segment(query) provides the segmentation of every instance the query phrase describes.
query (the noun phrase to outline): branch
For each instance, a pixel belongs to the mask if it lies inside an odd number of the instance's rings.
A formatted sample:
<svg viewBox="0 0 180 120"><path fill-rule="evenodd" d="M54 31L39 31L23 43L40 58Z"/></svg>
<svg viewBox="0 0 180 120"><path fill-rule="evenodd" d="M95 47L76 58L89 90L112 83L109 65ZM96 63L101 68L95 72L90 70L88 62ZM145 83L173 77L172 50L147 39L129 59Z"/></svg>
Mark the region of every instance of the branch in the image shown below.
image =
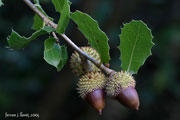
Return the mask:
<svg viewBox="0 0 180 120"><path fill-rule="evenodd" d="M59 43L59 41L58 37L57 37L55 32L52 32L52 34L54 38L56 41L56 43Z"/></svg>
<svg viewBox="0 0 180 120"><path fill-rule="evenodd" d="M64 34L60 34L61 37L64 38L65 41L75 50L82 56L86 58L87 59L92 62L98 67L102 70L108 75L109 75L113 72L115 71L113 70L108 68L101 63L97 61L93 58L89 56L84 52L75 44ZM46 25L48 25L55 29L57 28L57 24L56 24L52 21L47 18L49 17L47 17L39 11L33 3L29 0L23 0L34 12L42 18Z"/></svg>

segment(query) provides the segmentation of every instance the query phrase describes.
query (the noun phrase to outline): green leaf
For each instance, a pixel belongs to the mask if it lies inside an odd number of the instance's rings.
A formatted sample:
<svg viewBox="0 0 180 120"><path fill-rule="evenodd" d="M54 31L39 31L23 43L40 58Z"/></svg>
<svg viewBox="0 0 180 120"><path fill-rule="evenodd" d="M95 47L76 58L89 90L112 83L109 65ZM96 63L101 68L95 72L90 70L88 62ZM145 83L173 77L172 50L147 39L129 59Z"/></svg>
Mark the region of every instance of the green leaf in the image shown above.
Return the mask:
<svg viewBox="0 0 180 120"><path fill-rule="evenodd" d="M49 26L45 26L41 29L43 30L47 32L47 33L51 33L51 32L55 31L55 29Z"/></svg>
<svg viewBox="0 0 180 120"><path fill-rule="evenodd" d="M60 46L60 45L56 43L55 39L51 37L49 37L49 38L45 40L44 47L45 45L44 54L44 60L51 65L57 68L58 71L60 71L67 62L68 57L67 52L67 48L64 46Z"/></svg>
<svg viewBox="0 0 180 120"><path fill-rule="evenodd" d="M52 2L54 5L57 12L61 12L63 9L64 3L68 0L52 0Z"/></svg>
<svg viewBox="0 0 180 120"><path fill-rule="evenodd" d="M32 26L32 29L35 30L39 30L45 26L45 24L43 20L36 14L35 13L34 19L33 17L34 22ZM34 0L35 4L36 7L46 16L51 20L53 20L53 18L49 17L45 12L39 3L39 0Z"/></svg>
<svg viewBox="0 0 180 120"><path fill-rule="evenodd" d="M3 4L4 5L2 1L3 0L0 0L0 8Z"/></svg>
<svg viewBox="0 0 180 120"><path fill-rule="evenodd" d="M109 52L108 38L107 37L105 33L101 30L100 29L98 25L97 21L96 21L88 15L79 11L77 11L71 14L71 16L72 20L77 24L79 29L85 36L88 40L89 44L95 49L97 50L101 57L101 62L106 63L108 63L110 59Z"/></svg>
<svg viewBox="0 0 180 120"><path fill-rule="evenodd" d="M34 18L34 22L32 28L34 30L38 30L42 28L44 25L45 27L45 24L41 18L37 15L35 15Z"/></svg>
<svg viewBox="0 0 180 120"><path fill-rule="evenodd" d="M42 29L33 33L30 37L26 38L28 37L24 37L18 34L16 31L12 30L11 34L8 39L8 43L10 48L17 50L18 50L25 47L28 43L40 36L50 32L52 32L48 29L51 29L46 27ZM53 30L52 28L51 30Z"/></svg>
<svg viewBox="0 0 180 120"><path fill-rule="evenodd" d="M69 23L70 17L70 6L71 2L70 4L69 0L52 0L53 3L57 12L59 12L61 14L60 18L58 22L57 31L60 35L61 34L65 33L65 31Z"/></svg>
<svg viewBox="0 0 180 120"><path fill-rule="evenodd" d="M57 30L58 33L61 34L65 33L65 31L69 23L70 17L70 6L68 0L66 0L64 4L63 9L61 12L60 21L59 19Z"/></svg>
<svg viewBox="0 0 180 120"><path fill-rule="evenodd" d="M147 26L146 24L141 21L135 20L133 20L129 23L124 25L124 26L121 31L122 32L120 36L120 45L118 48L120 49L121 53L120 60L121 58L122 66L121 64L122 69L132 73L132 74L136 74L141 65L143 65L148 56L152 55L151 54L151 49L154 44L152 41L153 35L152 37L151 31Z"/></svg>
<svg viewBox="0 0 180 120"><path fill-rule="evenodd" d="M39 4L39 0L34 0L35 5L36 4Z"/></svg>

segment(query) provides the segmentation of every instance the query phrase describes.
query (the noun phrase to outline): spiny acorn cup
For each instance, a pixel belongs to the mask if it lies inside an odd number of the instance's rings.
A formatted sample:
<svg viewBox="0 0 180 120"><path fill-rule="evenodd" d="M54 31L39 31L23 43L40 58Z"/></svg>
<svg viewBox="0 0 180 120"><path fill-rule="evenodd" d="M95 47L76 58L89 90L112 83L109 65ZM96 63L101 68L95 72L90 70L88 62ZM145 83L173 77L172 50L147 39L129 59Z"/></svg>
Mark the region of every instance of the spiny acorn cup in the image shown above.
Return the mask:
<svg viewBox="0 0 180 120"><path fill-rule="evenodd" d="M87 102L91 105L98 111L101 116L102 112L102 111L105 105L104 95L104 91L103 89L106 83L107 79L103 73L99 72L91 72L87 73L81 77L79 82L77 83L78 89L77 87L78 92L83 99L87 100Z"/></svg>
<svg viewBox="0 0 180 120"><path fill-rule="evenodd" d="M72 55L70 61L70 66L72 70L72 72L76 74L78 76L80 76L86 73L84 69L83 68L82 61L78 53L78 52L75 51ZM91 57L92 57L99 62L101 61L100 55L99 54L96 50L90 47L81 47L80 49L84 52ZM97 67L91 62L90 61L91 65L92 71L99 71L101 70Z"/></svg>
<svg viewBox="0 0 180 120"><path fill-rule="evenodd" d="M106 85L106 91L107 95L111 96L111 97L116 99L119 100L120 103L127 107L138 110L139 108L139 97L135 88L135 83L136 85L135 81L130 73L121 71L122 72L115 72L114 74L110 75L109 80Z"/></svg>

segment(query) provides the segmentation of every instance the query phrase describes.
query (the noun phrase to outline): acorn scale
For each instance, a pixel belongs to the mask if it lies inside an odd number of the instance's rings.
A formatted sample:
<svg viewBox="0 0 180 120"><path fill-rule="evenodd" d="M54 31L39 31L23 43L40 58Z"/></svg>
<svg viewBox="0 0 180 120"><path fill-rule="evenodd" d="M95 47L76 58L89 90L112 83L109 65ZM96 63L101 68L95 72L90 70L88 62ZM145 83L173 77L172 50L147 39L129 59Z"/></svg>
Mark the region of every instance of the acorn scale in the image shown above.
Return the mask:
<svg viewBox="0 0 180 120"><path fill-rule="evenodd" d="M70 61L70 67L72 70L72 72L78 76L84 75L86 73L84 69L83 68L82 61L78 53L78 52L75 51L72 55ZM88 47L80 47L80 49L88 55L93 58L97 61L100 62L101 60L99 53L94 49L90 47L86 46ZM91 67L92 71L99 71L101 70L97 67L91 62L89 63L91 63Z"/></svg>
<svg viewBox="0 0 180 120"><path fill-rule="evenodd" d="M139 97L135 88L136 83L131 74L125 71L126 72L120 71L122 72L115 72L114 74L110 75L109 79L106 85L106 91L107 95L112 97L113 98L117 99L120 103L127 107L138 110L139 108Z"/></svg>
<svg viewBox="0 0 180 120"><path fill-rule="evenodd" d="M77 82L78 89L77 87L78 92L82 98L88 102L93 107L98 111L101 116L102 112L102 111L105 105L104 95L104 91L103 89L106 83L107 79L103 73L99 72L89 72L87 73L81 77L78 83Z"/></svg>

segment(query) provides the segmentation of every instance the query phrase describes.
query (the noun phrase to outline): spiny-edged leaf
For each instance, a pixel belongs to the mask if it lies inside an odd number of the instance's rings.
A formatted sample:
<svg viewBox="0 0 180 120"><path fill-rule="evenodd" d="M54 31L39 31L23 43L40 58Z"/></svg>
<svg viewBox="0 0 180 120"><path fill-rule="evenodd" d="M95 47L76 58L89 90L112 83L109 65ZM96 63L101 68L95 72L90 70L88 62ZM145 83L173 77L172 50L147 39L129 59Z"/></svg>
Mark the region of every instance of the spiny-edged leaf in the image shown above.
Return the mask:
<svg viewBox="0 0 180 120"><path fill-rule="evenodd" d="M8 38L8 43L10 48L17 50L23 48L30 42L38 37L47 33L51 32L49 29L51 28L44 28L40 30L35 32L29 37L27 38L28 37L24 37L18 34L16 31L12 30L11 34ZM51 30L53 30L52 28Z"/></svg>
<svg viewBox="0 0 180 120"><path fill-rule="evenodd" d="M132 73L132 74L136 74L141 65L143 65L148 56L152 55L151 54L151 49L154 44L152 41L153 35L152 37L151 31L147 26L146 24L141 21L137 20L133 20L129 23L124 25L124 26L121 31L122 32L120 36L120 45L118 48L120 49L121 53L120 60L121 58L122 66L121 64L122 69Z"/></svg>
<svg viewBox="0 0 180 120"><path fill-rule="evenodd" d="M34 19L33 17L34 22L32 26L32 29L35 30L39 30L45 26L45 24L43 20L36 14L35 13ZM42 8L40 4L39 5L39 0L34 0L35 4L36 7L46 16L51 20L53 20L53 18L49 17L48 16Z"/></svg>
<svg viewBox="0 0 180 120"><path fill-rule="evenodd" d="M3 0L0 0L0 8L3 4L4 5L2 1Z"/></svg>
<svg viewBox="0 0 180 120"><path fill-rule="evenodd" d="M71 2L70 4L69 0L52 0L53 3L55 7L56 11L60 13L60 18L58 22L57 31L59 34L63 34L65 31L69 23L70 17L70 6Z"/></svg>
<svg viewBox="0 0 180 120"><path fill-rule="evenodd" d="M108 38L107 37L105 33L101 30L100 29L98 25L97 21L96 21L88 15L79 11L77 11L71 14L71 16L72 20L77 24L79 29L85 36L88 40L89 44L95 49L97 50L101 57L101 62L106 63L108 63L110 59L109 52Z"/></svg>
<svg viewBox="0 0 180 120"><path fill-rule="evenodd" d="M65 46L61 46L58 44L57 44L55 39L51 37L49 37L49 38L45 40L44 47L45 45L44 54L44 60L51 65L57 68L58 71L60 71L67 62L68 57L67 52L67 48Z"/></svg>
<svg viewBox="0 0 180 120"><path fill-rule="evenodd" d="M57 31L60 35L61 34L65 33L65 31L69 23L70 17L70 5L68 1L69 0L66 0L64 3L63 10L62 8L60 19L58 23Z"/></svg>

